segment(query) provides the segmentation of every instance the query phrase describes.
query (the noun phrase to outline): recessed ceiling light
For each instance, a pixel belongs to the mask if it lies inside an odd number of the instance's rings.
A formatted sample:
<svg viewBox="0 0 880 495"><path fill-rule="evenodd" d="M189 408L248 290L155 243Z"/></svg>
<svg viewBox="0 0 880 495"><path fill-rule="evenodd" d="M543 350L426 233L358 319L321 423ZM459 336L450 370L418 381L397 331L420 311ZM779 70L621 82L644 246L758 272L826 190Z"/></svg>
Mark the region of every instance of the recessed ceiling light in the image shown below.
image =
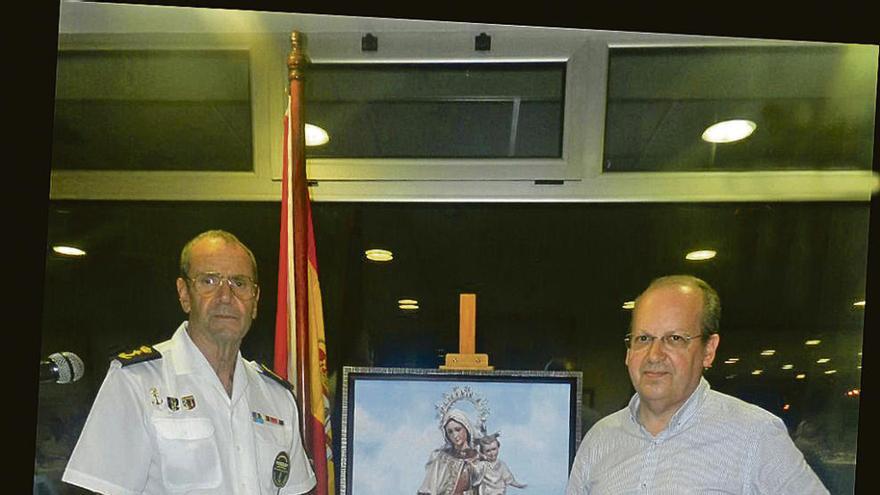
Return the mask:
<svg viewBox="0 0 880 495"><path fill-rule="evenodd" d="M399 308L403 310L416 310L420 309L418 305L406 304L403 304L399 305Z"/></svg>
<svg viewBox="0 0 880 495"><path fill-rule="evenodd" d="M752 375L759 375L763 373L763 370L761 369L756 369L751 372Z"/></svg>
<svg viewBox="0 0 880 495"><path fill-rule="evenodd" d="M701 136L704 141L711 143L728 143L738 141L744 139L752 134L755 130L757 126L753 121L742 119L734 119L716 123L708 127Z"/></svg>
<svg viewBox="0 0 880 495"><path fill-rule="evenodd" d="M60 245L52 246L52 250L56 253L66 256L72 256L77 257L86 255L86 252L82 249L71 246Z"/></svg>
<svg viewBox="0 0 880 495"><path fill-rule="evenodd" d="M830 369L832 370L827 370L823 373L828 374L833 374L837 372L837 370L835 369Z"/></svg>
<svg viewBox="0 0 880 495"><path fill-rule="evenodd" d="M760 355L765 356L771 356L775 354L777 352L773 349L769 349L761 351Z"/></svg>
<svg viewBox="0 0 880 495"><path fill-rule="evenodd" d="M622 308L625 309L633 309L635 306L635 301L627 301L623 303Z"/></svg>
<svg viewBox="0 0 880 495"><path fill-rule="evenodd" d="M713 250L696 250L686 254L686 260L697 261L707 260L715 257L717 253Z"/></svg>
<svg viewBox="0 0 880 495"><path fill-rule="evenodd" d="M813 340L809 340L805 341L805 345L817 345L821 343L821 340L819 339L811 339Z"/></svg>
<svg viewBox="0 0 880 495"><path fill-rule="evenodd" d="M784 364L782 367L783 370L786 370L793 369L793 364Z"/></svg>
<svg viewBox="0 0 880 495"><path fill-rule="evenodd" d="M822 364L826 363L830 361L830 358L821 358L816 361L816 362L820 364Z"/></svg>
<svg viewBox="0 0 880 495"><path fill-rule="evenodd" d="M853 306L860 307L865 307L866 303L866 301L865 300L861 300L853 303Z"/></svg>
<svg viewBox="0 0 880 495"><path fill-rule="evenodd" d="M329 135L324 129L315 125L306 123L304 126L305 130L305 146L319 146L329 142Z"/></svg>
<svg viewBox="0 0 880 495"><path fill-rule="evenodd" d="M797 374L795 378L798 379L802 379L806 378L806 375L804 374Z"/></svg>
<svg viewBox="0 0 880 495"><path fill-rule="evenodd" d="M372 261L383 262L391 261L393 258L392 252L384 249L369 249L365 251L366 258Z"/></svg>
<svg viewBox="0 0 880 495"><path fill-rule="evenodd" d="M724 361L724 364L734 364L738 361L737 360L729 359Z"/></svg>
<svg viewBox="0 0 880 495"><path fill-rule="evenodd" d="M737 357L731 357L727 359L727 361L736 362L737 362L741 359Z"/></svg>
<svg viewBox="0 0 880 495"><path fill-rule="evenodd" d="M399 305L418 305L418 301L413 299L401 299L397 301Z"/></svg>

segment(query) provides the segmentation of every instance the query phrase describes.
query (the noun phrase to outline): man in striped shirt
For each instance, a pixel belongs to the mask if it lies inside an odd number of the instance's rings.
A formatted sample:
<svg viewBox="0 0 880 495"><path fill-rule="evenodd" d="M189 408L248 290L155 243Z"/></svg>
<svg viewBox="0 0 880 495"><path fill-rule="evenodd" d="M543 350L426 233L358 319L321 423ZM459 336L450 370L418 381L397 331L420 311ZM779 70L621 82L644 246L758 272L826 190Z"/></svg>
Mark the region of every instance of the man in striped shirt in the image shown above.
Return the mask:
<svg viewBox="0 0 880 495"><path fill-rule="evenodd" d="M629 332L626 338L627 350L625 361L636 392L627 407L600 420L586 434L578 450L565 495L652 493L821 494L828 493L790 438L782 420L761 408L713 390L702 376L703 370L711 366L720 340L718 333L721 307L717 293L703 280L687 275L675 275L655 279L636 300Z"/></svg>

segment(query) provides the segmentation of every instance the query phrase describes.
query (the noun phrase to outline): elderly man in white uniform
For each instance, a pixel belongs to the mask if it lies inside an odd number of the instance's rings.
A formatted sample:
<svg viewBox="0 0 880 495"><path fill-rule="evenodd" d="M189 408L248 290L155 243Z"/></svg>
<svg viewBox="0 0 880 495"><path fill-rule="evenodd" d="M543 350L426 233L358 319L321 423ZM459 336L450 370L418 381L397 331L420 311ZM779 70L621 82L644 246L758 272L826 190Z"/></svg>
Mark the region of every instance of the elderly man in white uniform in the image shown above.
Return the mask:
<svg viewBox="0 0 880 495"><path fill-rule="evenodd" d="M259 291L255 258L250 250L233 235L224 231L208 231L189 241L180 255L181 275L176 282L181 307L189 316L168 341L120 354L109 369L62 478L66 482L105 494L302 494L312 489L317 482L303 449L298 426L298 415L290 384L262 366L242 359L239 347L257 313Z"/></svg>

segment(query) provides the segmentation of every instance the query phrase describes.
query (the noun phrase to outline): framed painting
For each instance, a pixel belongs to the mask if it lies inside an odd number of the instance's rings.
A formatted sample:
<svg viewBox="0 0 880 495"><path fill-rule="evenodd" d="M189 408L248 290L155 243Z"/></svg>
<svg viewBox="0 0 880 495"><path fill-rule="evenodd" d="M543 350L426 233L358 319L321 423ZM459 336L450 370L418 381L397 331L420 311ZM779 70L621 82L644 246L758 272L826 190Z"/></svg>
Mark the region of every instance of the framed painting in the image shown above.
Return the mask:
<svg viewBox="0 0 880 495"><path fill-rule="evenodd" d="M392 368L345 367L343 371L340 495L436 494L451 493L504 493L515 495L563 493L580 437L581 373L557 371L476 371Z"/></svg>

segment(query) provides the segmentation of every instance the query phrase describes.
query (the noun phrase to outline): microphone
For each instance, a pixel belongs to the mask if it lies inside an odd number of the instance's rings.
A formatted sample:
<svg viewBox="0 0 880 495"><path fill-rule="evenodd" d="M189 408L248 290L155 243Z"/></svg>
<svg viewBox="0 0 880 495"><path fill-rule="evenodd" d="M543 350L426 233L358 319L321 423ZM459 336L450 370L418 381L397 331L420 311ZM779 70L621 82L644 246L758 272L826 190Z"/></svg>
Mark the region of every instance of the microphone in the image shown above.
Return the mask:
<svg viewBox="0 0 880 495"><path fill-rule="evenodd" d="M40 383L53 382L60 384L64 384L79 380L83 376L84 368L84 364L80 357L71 352L60 352L51 354L47 360L40 361Z"/></svg>

